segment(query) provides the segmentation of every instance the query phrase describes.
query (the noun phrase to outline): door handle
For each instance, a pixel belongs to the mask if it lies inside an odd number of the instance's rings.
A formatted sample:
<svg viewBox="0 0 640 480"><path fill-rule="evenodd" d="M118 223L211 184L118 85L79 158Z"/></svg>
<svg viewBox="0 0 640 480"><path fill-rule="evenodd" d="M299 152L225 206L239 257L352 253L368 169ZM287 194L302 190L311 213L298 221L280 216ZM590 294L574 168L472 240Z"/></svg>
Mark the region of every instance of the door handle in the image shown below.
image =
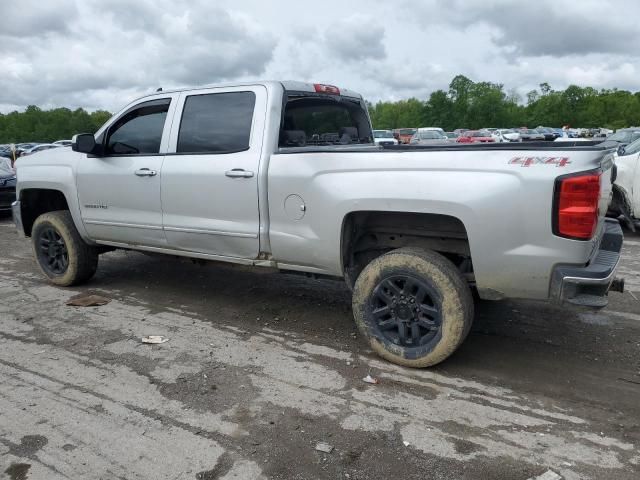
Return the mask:
<svg viewBox="0 0 640 480"><path fill-rule="evenodd" d="M142 168L135 171L135 175L138 176L143 177L147 176L148 177L156 176L158 171L153 170L148 169L150 168Z"/></svg>
<svg viewBox="0 0 640 480"><path fill-rule="evenodd" d="M236 168L236 169L229 170L225 172L226 177L237 178L250 178L254 176L254 172L250 171L247 171L243 169Z"/></svg>

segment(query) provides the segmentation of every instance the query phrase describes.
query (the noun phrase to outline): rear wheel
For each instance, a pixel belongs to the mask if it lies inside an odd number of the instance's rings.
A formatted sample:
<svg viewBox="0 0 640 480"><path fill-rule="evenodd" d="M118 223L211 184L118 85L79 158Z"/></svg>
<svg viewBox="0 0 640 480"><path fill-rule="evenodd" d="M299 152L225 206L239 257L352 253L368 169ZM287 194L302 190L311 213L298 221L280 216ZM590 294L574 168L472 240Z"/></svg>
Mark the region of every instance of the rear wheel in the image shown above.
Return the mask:
<svg viewBox="0 0 640 480"><path fill-rule="evenodd" d="M98 262L98 253L97 249L85 243L80 236L76 229L69 211L64 210L45 213L35 220L32 231L32 244L36 260L41 271L52 283L62 286L68 286L80 284L90 279L96 273Z"/></svg>
<svg viewBox="0 0 640 480"><path fill-rule="evenodd" d="M394 363L412 367L427 367L441 362L454 352L467 336L473 319L473 301L470 289L462 276L451 262L435 252L414 248L402 248L380 256L367 265L357 279L353 294L353 310L356 323L362 334L368 338L373 349L382 357Z"/></svg>

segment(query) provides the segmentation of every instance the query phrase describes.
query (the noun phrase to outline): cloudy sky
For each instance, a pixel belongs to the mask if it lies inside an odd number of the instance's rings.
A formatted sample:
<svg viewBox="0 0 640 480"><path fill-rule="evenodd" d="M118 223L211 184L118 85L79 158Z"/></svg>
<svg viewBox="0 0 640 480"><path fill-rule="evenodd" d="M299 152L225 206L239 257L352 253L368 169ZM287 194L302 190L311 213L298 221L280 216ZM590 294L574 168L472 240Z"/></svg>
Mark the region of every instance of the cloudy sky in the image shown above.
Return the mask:
<svg viewBox="0 0 640 480"><path fill-rule="evenodd" d="M374 101L426 96L435 89L446 88L454 75L461 73L473 79L501 83L523 95L544 80L559 89L573 83L583 86L640 90L640 2L595 0L480 0L326 0L309 2L300 0L63 0L0 0L0 61L0 113L34 104L45 108L61 106L116 110L131 100L160 86L165 88L255 79L288 79L321 81L354 89Z"/></svg>

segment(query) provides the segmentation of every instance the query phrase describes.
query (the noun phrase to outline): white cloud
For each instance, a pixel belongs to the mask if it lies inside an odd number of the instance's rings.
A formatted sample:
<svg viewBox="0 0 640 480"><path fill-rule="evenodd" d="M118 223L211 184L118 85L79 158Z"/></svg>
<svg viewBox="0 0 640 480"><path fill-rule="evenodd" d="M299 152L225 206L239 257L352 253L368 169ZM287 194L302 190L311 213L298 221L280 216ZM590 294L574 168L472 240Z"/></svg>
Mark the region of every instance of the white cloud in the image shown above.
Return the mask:
<svg viewBox="0 0 640 480"><path fill-rule="evenodd" d="M173 0L23 0L19 2L0 1L0 17L4 22L0 34L0 112L33 104L46 108L55 106L118 109L133 98L161 86L198 85L259 78L314 80L358 90L371 100L425 97L434 89L445 89L456 74L499 83L522 94L545 81L560 89L572 83L603 88L637 89L640 55L634 47L640 32L637 21L640 4L623 1L584 0L578 3L568 0L542 0L531 3L502 0L464 1L435 0L386 2L381 0L326 0L322 2L235 0L177 2Z"/></svg>

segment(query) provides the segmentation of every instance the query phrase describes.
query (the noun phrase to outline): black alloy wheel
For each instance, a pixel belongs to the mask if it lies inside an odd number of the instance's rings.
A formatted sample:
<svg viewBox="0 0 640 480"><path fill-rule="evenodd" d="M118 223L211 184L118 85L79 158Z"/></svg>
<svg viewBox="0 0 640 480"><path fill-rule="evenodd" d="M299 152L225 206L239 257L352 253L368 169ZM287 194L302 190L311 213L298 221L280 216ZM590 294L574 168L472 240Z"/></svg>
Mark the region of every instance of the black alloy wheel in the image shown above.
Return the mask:
<svg viewBox="0 0 640 480"><path fill-rule="evenodd" d="M59 232L52 227L42 229L39 233L38 241L38 254L40 261L40 265L51 274L56 275L62 275L67 271L69 264L69 256L66 244Z"/></svg>
<svg viewBox="0 0 640 480"><path fill-rule="evenodd" d="M419 348L439 339L442 325L442 309L440 297L431 285L417 277L407 274L393 274L382 279L375 288L370 298L371 314L375 320L375 326L384 337L394 344L407 348Z"/></svg>

